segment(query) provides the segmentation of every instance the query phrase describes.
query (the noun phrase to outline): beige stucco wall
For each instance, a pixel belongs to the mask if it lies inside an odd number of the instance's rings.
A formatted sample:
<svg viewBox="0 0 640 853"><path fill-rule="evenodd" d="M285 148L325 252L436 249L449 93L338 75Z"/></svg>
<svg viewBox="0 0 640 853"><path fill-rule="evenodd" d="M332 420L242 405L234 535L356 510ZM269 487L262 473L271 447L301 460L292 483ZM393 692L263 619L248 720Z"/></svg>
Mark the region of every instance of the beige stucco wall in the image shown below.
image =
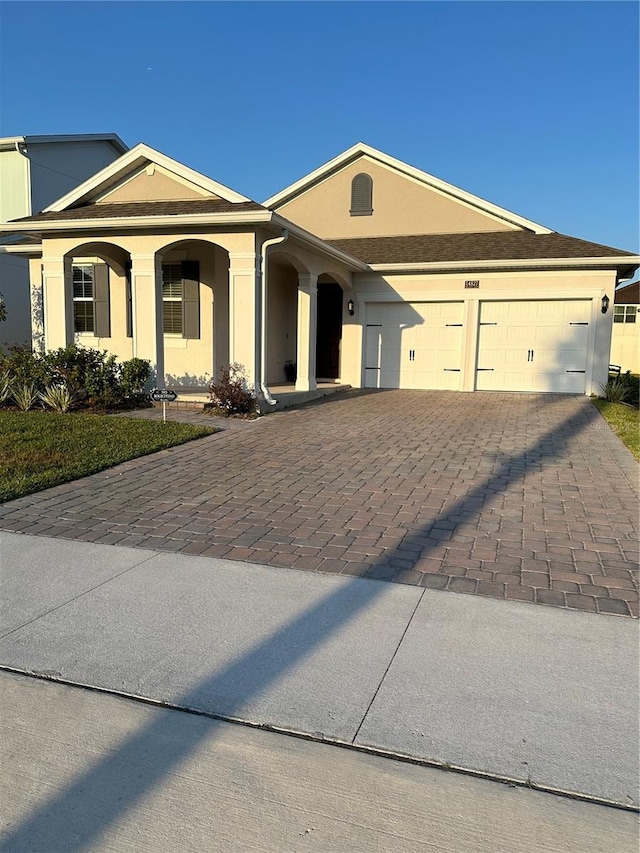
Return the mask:
<svg viewBox="0 0 640 853"><path fill-rule="evenodd" d="M284 365L286 361L296 362L297 320L297 301L298 273L293 267L282 264L272 263L269 268L268 289L267 334L268 349L267 358L267 382L275 384L285 382Z"/></svg>
<svg viewBox="0 0 640 853"><path fill-rule="evenodd" d="M340 238L415 234L517 230L516 226L511 225L464 202L457 200L414 179L380 164L367 156L363 156L277 209L281 215L323 238ZM373 214L369 216L350 216L352 178L360 172L365 172L373 178Z"/></svg>
<svg viewBox="0 0 640 853"><path fill-rule="evenodd" d="M144 168L132 177L128 178L113 189L107 192L96 201L97 204L104 204L145 201L180 200L200 199L204 197L205 193L187 182L178 180L169 176L164 170L154 167L151 175ZM207 193L205 197L220 198L213 194Z"/></svg>
<svg viewBox="0 0 640 853"><path fill-rule="evenodd" d="M530 272L386 275L371 273L354 274L354 296L356 307L354 318L344 317L343 326L341 381L362 388L364 380L363 367L364 331L367 320L367 303L402 300L411 301L433 301L464 300L464 314L461 389L470 391L474 389L478 336L479 306L481 301L520 299L590 299L592 303L586 384L586 394L600 394L600 383L607 382L613 311L603 315L600 310L601 298L606 292L611 298L615 287L616 271L552 272ZM480 281L479 289L465 289L464 282L471 277Z"/></svg>
<svg viewBox="0 0 640 853"><path fill-rule="evenodd" d="M640 314L638 314L636 323L613 323L610 362L620 366L623 372L630 371L635 374L640 373Z"/></svg>

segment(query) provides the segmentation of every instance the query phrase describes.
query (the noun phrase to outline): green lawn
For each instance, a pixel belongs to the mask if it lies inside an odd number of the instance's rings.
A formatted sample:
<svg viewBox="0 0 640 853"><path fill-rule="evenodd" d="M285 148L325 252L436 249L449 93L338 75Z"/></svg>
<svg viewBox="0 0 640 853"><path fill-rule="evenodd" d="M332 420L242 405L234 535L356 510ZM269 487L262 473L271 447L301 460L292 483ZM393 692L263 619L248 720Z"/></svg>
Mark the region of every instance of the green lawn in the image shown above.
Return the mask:
<svg viewBox="0 0 640 853"><path fill-rule="evenodd" d="M640 460L640 412L637 408L622 404L609 402L603 399L595 398L592 401L614 431L631 451L638 460Z"/></svg>
<svg viewBox="0 0 640 853"><path fill-rule="evenodd" d="M5 501L94 473L128 460L219 431L213 428L170 422L166 423L91 414L58 414L46 412L7 412L0 412L0 501Z"/></svg>

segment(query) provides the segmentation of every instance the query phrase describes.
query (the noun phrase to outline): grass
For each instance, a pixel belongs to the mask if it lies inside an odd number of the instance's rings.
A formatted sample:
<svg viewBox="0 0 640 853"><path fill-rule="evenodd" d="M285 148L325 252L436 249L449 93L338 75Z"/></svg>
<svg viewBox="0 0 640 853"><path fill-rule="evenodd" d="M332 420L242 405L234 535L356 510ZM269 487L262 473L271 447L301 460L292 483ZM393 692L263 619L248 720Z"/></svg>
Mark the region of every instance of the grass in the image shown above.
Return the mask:
<svg viewBox="0 0 640 853"><path fill-rule="evenodd" d="M609 402L603 399L595 398L592 401L596 407L607 421L612 429L620 438L638 460L640 461L640 411L636 408L625 404Z"/></svg>
<svg viewBox="0 0 640 853"><path fill-rule="evenodd" d="M8 412L0 412L0 501L5 501L92 474L131 459L186 442L219 431L213 428L170 422L165 423L101 415L83 414L58 414L47 412Z"/></svg>

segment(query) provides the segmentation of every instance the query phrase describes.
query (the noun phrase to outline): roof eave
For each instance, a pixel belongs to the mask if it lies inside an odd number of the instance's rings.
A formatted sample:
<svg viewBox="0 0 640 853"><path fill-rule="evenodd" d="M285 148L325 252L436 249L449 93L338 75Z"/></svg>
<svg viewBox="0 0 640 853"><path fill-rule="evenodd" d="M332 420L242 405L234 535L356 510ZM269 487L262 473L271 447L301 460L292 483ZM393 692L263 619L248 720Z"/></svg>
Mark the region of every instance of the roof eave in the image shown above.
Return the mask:
<svg viewBox="0 0 640 853"><path fill-rule="evenodd" d="M135 229L174 226L192 226L238 224L258 224L271 221L273 215L272 211L260 210L256 212L187 214L161 215L68 220L64 219L55 219L36 222L12 222L0 224L0 234L23 233L38 235L44 232L102 230Z"/></svg>
<svg viewBox="0 0 640 853"><path fill-rule="evenodd" d="M431 271L440 270L449 271L475 270L526 269L555 268L559 269L576 268L586 268L609 269L632 268L640 266L640 256L613 256L601 258L555 258L488 260L444 261L372 264L367 265L372 271L393 273Z"/></svg>

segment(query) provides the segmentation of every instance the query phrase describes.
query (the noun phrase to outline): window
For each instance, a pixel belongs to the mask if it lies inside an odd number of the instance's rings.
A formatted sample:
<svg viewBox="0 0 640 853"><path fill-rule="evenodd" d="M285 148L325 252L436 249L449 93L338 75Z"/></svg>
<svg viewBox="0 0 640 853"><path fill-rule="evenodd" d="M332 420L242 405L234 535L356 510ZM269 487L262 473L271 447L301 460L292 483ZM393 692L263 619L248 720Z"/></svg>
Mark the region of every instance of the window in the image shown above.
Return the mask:
<svg viewBox="0 0 640 853"><path fill-rule="evenodd" d="M73 277L74 328L75 332L82 333L94 333L94 308L93 299L94 295L93 278L93 264L84 264L72 267Z"/></svg>
<svg viewBox="0 0 640 853"><path fill-rule="evenodd" d="M74 327L76 333L92 333L98 337L110 337L110 307L108 266L103 263L96 264L90 263L72 264Z"/></svg>
<svg viewBox="0 0 640 853"><path fill-rule="evenodd" d="M367 215L372 215L373 211L372 206L372 196L373 184L372 179L367 173L359 173L353 178L351 186L351 206L350 213L352 216Z"/></svg>
<svg viewBox="0 0 640 853"><path fill-rule="evenodd" d="M180 335L184 338L194 339L200 337L199 322L199 265L197 261L185 261L180 263L165 264L162 268L163 308L163 330L164 334Z"/></svg>
<svg viewBox="0 0 640 853"><path fill-rule="evenodd" d="M636 305L616 305L614 308L614 323L635 323L638 309Z"/></svg>

